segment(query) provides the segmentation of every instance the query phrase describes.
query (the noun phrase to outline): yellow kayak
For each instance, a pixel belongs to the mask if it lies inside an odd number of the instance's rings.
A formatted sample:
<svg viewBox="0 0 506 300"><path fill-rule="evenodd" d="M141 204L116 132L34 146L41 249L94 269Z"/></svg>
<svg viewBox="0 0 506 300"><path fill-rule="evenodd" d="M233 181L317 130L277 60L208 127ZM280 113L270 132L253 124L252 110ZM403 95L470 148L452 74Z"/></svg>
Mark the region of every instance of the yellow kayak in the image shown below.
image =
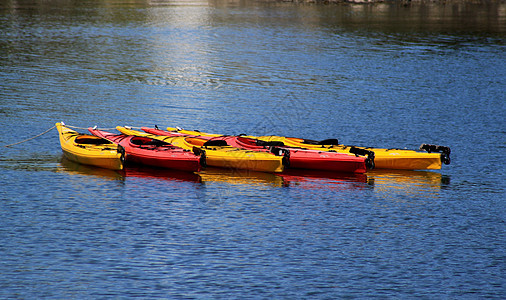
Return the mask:
<svg viewBox="0 0 506 300"><path fill-rule="evenodd" d="M115 170L122 170L125 156L123 148L105 139L97 137L92 135L79 133L67 127L62 123L56 123L55 125L59 133L59 138L62 150L65 157L70 160L81 164L97 166L98 167Z"/></svg>
<svg viewBox="0 0 506 300"><path fill-rule="evenodd" d="M160 140L184 149L193 150L195 147L205 152L206 165L216 167L235 169L244 169L263 172L282 172L284 169L283 160L283 156L278 156L268 152L245 150L229 146L224 141L220 141L212 143L207 143L207 140L196 137L191 137L179 136L175 137L156 135L130 129L125 127L117 126L116 129L124 134L131 135L142 136Z"/></svg>
<svg viewBox="0 0 506 300"><path fill-rule="evenodd" d="M362 155L361 150L368 150L374 152L374 167L378 169L418 170L441 169L442 163L446 164L450 164L450 148L442 146L423 144L420 146L420 150L426 150L422 151L401 149L393 149L379 148L350 146L338 144L336 140L329 140L318 142L306 140L299 138L276 136L244 136L244 137L267 141L282 142L285 146L323 151L333 151L341 153L355 153ZM177 128L167 127L168 131L176 132L189 135L213 136L221 136L219 135L197 131L193 131Z"/></svg>
<svg viewBox="0 0 506 300"><path fill-rule="evenodd" d="M420 147L424 147L430 152L416 151L418 150L395 149L350 146L337 144L337 140L330 140L318 142L310 141L298 138L285 137L279 136L260 136L258 137L249 137L265 141L274 141L283 142L286 146L303 148L324 151L334 151L342 153L353 153L362 149L372 151L375 153L374 160L375 168L380 169L418 170L431 169L441 169L442 162L449 164L449 160L450 148L424 144ZM437 151L445 151L442 153L437 153Z"/></svg>

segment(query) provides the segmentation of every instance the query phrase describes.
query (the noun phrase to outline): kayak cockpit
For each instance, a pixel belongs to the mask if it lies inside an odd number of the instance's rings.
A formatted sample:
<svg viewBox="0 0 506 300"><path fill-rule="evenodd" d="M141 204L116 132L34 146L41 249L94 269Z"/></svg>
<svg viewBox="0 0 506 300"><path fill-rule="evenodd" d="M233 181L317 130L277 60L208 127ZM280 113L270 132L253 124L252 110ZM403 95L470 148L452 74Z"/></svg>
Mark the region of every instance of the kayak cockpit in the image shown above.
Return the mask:
<svg viewBox="0 0 506 300"><path fill-rule="evenodd" d="M109 145L114 143L102 138L89 135L83 135L75 138L75 142L76 144L85 145Z"/></svg>
<svg viewBox="0 0 506 300"><path fill-rule="evenodd" d="M137 137L132 137L130 141L132 145L141 146L146 146L165 147L170 147L173 145L171 144L163 141L145 137L139 137L135 136Z"/></svg>

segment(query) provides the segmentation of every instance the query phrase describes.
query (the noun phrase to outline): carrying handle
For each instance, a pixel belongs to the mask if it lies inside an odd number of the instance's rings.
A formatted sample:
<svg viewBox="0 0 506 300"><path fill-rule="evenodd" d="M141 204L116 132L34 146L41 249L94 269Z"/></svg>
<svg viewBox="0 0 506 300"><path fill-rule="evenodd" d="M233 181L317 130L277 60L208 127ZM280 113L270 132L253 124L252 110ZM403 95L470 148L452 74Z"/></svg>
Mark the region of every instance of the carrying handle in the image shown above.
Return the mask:
<svg viewBox="0 0 506 300"><path fill-rule="evenodd" d="M375 157L375 153L373 151L355 147L356 146L351 146L349 152L356 155L357 156L365 156L367 157L365 161L367 168L372 169L370 170L374 169L375 165L374 161Z"/></svg>
<svg viewBox="0 0 506 300"><path fill-rule="evenodd" d="M428 144L420 144L422 145L418 148L421 150L425 150L429 153L435 152L437 153L441 153L441 161L446 165L450 164L451 160L450 156L451 152L451 151L450 147L438 145Z"/></svg>

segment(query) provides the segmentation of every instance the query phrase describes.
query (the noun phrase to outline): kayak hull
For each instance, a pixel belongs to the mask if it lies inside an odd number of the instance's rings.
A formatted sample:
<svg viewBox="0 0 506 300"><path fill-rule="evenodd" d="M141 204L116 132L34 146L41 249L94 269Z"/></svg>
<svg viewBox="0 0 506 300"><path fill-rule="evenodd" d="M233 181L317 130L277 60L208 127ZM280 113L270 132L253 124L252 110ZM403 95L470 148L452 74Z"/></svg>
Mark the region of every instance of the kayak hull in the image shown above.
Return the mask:
<svg viewBox="0 0 506 300"><path fill-rule="evenodd" d="M436 170L441 169L442 165L441 159L441 155L437 153L425 153L412 150L414 153L407 153L402 150L398 151L385 149L374 149L375 157L375 167L378 169L387 169L410 170Z"/></svg>
<svg viewBox="0 0 506 300"><path fill-rule="evenodd" d="M231 147L202 147L201 149L206 152L206 159L207 165L216 167L232 169L241 169L264 172L282 172L284 168L282 156L277 156L267 152L250 151L239 149L235 149Z"/></svg>
<svg viewBox="0 0 506 300"><path fill-rule="evenodd" d="M126 161L134 163L163 168L185 171L196 172L201 170L201 156L197 155L190 151L167 144L161 144L153 141L152 139L126 135L122 134L115 134L95 129L89 128L89 130L92 134L109 140L119 144L125 149L126 155Z"/></svg>
<svg viewBox="0 0 506 300"><path fill-rule="evenodd" d="M55 125L58 131L61 148L64 156L69 160L80 164L89 165L112 170L122 170L124 165L124 150L116 144L104 139L92 135L79 133L67 127L61 123L56 123Z"/></svg>
<svg viewBox="0 0 506 300"><path fill-rule="evenodd" d="M299 169L305 169L327 171L361 173L365 173L367 170L364 157L358 157L350 155L332 152L318 151L290 150L289 161L290 168Z"/></svg>
<svg viewBox="0 0 506 300"><path fill-rule="evenodd" d="M123 163L121 158L121 154L116 151L111 151L107 150L103 150L98 156L93 155L93 156L89 155L85 156L79 153L76 153L72 151L64 150L62 152L67 159L80 164L96 166L97 167L114 170L123 170Z"/></svg>

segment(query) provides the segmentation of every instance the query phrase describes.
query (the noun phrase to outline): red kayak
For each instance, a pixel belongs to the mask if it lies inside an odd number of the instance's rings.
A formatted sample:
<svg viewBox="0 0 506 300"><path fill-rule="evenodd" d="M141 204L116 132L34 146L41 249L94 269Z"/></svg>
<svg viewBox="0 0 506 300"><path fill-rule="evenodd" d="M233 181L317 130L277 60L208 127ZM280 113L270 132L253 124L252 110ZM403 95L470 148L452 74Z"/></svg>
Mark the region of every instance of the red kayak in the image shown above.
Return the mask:
<svg viewBox="0 0 506 300"><path fill-rule="evenodd" d="M198 155L190 151L177 147L165 142L149 138L133 136L121 134L115 134L97 129L89 128L90 133L96 136L104 138L120 145L125 149L126 155L126 160L136 163L158 167L186 171L197 172L201 170L201 160L205 160L203 153Z"/></svg>
<svg viewBox="0 0 506 300"><path fill-rule="evenodd" d="M339 172L365 173L367 171L366 164L366 158L362 156L358 156L341 153L325 151L311 150L284 146L282 142L267 142L239 136L233 136L229 137L221 137L210 139L212 140L221 138L234 147L256 150L265 149L272 152L279 151L288 151L287 155L289 164L287 167L294 169L302 169Z"/></svg>
<svg viewBox="0 0 506 300"><path fill-rule="evenodd" d="M273 152L278 151L276 154L281 155L284 153L287 160L285 160L286 167L297 169L301 169L353 173L365 173L367 170L367 158L363 156L358 156L349 154L325 151L310 150L299 148L287 147L281 142L266 142L250 138L239 136L221 136L217 137L197 136L200 138L206 138L210 146L215 141L225 141L227 145L242 149ZM143 131L153 134L171 136L181 136L182 134L177 132L173 132L157 129L142 127Z"/></svg>

